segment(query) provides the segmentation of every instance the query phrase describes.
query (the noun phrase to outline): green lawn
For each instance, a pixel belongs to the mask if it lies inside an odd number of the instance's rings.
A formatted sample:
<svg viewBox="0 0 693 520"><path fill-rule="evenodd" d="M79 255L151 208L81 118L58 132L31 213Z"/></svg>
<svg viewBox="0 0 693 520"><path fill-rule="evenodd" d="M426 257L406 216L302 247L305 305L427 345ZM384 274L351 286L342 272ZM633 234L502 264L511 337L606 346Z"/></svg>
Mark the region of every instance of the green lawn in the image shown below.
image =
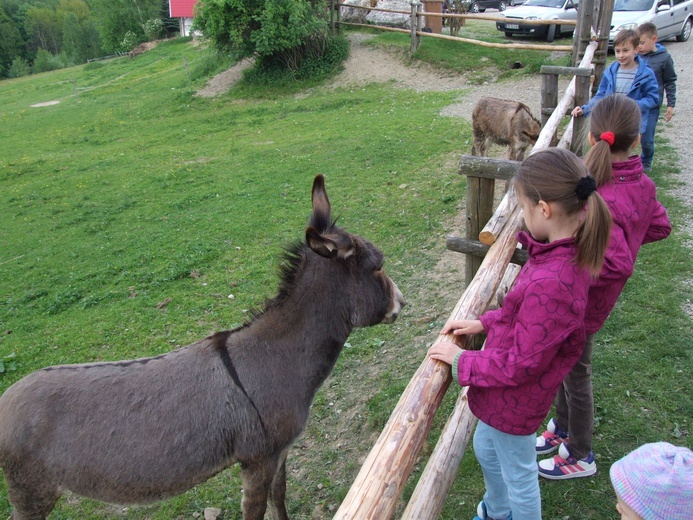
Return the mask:
<svg viewBox="0 0 693 520"><path fill-rule="evenodd" d="M300 85L272 91L244 87L218 98L202 99L192 96L215 66L205 49L180 40L168 42L145 54L0 83L0 360L0 391L33 370L53 364L124 359L159 354L246 321L249 311L274 294L283 246L302 238L310 207L310 189L314 175L324 173L334 212L345 229L365 236L384 250L387 270L410 302L396 324L355 331L326 386L318 394L306 432L290 455L288 504L293 518L331 518L398 397L455 304L438 297L442 286L462 286L461 273L433 276L466 186L455 164L472 132L466 120L438 116L460 93L419 93L375 85L339 90L315 88L299 96ZM690 210L664 195L676 229L669 240L643 248L636 272L607 326L599 335L594 367L598 418L596 445L600 475L583 481L541 485L547 518L616 518L606 469L611 462L645 441L664 440L690 446L691 388L690 320L680 308L691 293L681 282L691 278L693 262L678 227ZM179 497L153 506L123 509L69 496L60 502L51 519L147 518L156 519L188 518L205 507L222 507L225 519L240 518L240 481L234 468ZM472 451L467 453L442 518L470 518L484 488ZM657 148L666 160L653 175L660 187L675 188L676 155L663 144ZM423 46L447 56L460 47L426 40ZM0 489L0 516L10 514L4 483ZM375 45L400 45L400 41L378 36ZM31 109L31 104L60 99L57 105ZM438 414L436 429L445 422L445 413ZM453 391L444 402L449 410Z"/></svg>

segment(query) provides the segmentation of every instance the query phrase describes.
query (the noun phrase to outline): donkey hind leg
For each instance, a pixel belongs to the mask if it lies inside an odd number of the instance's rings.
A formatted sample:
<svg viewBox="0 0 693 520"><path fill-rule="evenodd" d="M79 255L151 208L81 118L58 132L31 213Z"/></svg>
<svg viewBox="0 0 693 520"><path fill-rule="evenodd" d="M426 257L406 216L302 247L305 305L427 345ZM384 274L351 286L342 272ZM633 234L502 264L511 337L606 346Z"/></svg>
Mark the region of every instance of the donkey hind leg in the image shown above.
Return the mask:
<svg viewBox="0 0 693 520"><path fill-rule="evenodd" d="M288 520L289 518L286 509L285 501L286 491L286 460L288 453L288 449L281 453L279 465L276 471L270 488L269 497L269 504L271 513L274 520Z"/></svg>
<svg viewBox="0 0 693 520"><path fill-rule="evenodd" d="M44 483L40 483L32 485L20 484L15 482L10 478L6 476L6 480L8 492L8 497L13 509L10 520L44 520L53 509L61 494L59 490L50 484Z"/></svg>
<svg viewBox="0 0 693 520"><path fill-rule="evenodd" d="M283 462L286 458L281 456L250 462L242 465L241 476L243 484L243 495L242 502L243 520L263 520L265 512L267 508L267 502L278 468L283 467ZM289 517L278 517L282 520ZM285 516L286 510L282 507ZM282 486L278 484L278 489Z"/></svg>

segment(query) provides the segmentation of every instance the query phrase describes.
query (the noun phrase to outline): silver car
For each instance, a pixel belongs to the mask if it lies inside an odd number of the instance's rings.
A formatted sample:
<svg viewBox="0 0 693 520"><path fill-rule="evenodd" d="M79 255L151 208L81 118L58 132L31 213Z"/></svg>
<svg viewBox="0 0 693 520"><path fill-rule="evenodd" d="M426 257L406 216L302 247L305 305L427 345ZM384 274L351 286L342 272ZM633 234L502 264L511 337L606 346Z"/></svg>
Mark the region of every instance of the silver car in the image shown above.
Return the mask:
<svg viewBox="0 0 693 520"><path fill-rule="evenodd" d="M520 6L506 11L499 16L506 20L496 22L496 28L504 33L507 38L515 34L529 36L537 36L551 42L563 33L574 33L575 25L533 25L523 24L522 20L550 20L554 19L577 20L577 14L578 0L527 0Z"/></svg>
<svg viewBox="0 0 693 520"><path fill-rule="evenodd" d="M619 31L627 29L637 29L640 24L647 22L653 22L657 28L659 41L674 37L680 42L684 42L689 39L693 25L693 0L615 0L609 40L611 46L614 38Z"/></svg>

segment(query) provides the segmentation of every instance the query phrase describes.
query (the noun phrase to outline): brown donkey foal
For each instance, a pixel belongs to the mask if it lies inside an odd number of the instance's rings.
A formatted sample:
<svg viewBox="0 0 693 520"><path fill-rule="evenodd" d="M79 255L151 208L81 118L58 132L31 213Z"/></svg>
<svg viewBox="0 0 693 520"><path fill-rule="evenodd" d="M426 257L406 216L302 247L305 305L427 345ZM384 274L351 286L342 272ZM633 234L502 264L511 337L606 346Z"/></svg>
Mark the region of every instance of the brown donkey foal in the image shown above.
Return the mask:
<svg viewBox="0 0 693 520"><path fill-rule="evenodd" d="M244 494L242 499L243 519L262 519L269 503L274 519L288 519L285 504L285 463L289 447L305 427L314 395L330 373L352 328L394 322L404 302L396 284L383 272L383 254L373 244L334 225L322 175L315 177L312 193L313 212L303 242L287 251L279 292L246 325L234 330L219 332L196 343L160 356L126 361L56 366L33 372L9 388L0 399L0 464L4 471L14 520L45 519L64 490L102 501L121 504L149 503L181 493L236 463L240 463Z"/></svg>

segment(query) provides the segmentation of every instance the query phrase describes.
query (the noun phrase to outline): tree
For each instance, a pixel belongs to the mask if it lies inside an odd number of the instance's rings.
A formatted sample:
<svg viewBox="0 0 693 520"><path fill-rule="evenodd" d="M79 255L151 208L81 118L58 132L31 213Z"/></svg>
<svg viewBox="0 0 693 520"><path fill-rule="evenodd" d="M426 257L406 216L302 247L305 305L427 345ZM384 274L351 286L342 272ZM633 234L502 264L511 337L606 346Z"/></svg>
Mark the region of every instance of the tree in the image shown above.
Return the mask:
<svg viewBox="0 0 693 520"><path fill-rule="evenodd" d="M144 25L147 20L160 18L161 0L90 0L90 5L101 36L104 48L110 52L121 50L121 43L128 32L135 34L140 41L144 41Z"/></svg>
<svg viewBox="0 0 693 520"><path fill-rule="evenodd" d="M57 15L56 11L49 8L32 6L26 11L25 28L30 44L34 50L39 49L44 49L53 54L57 54L61 51L62 37L62 22Z"/></svg>
<svg viewBox="0 0 693 520"><path fill-rule="evenodd" d="M294 71L299 68L307 56L314 56L329 47L324 44L329 38L328 27L325 14L327 8L325 0L210 0L197 5L195 27L201 30L217 49L227 52L233 51L244 57L254 55L261 62L268 63L272 62Z"/></svg>
<svg viewBox="0 0 693 520"><path fill-rule="evenodd" d="M9 69L14 59L21 56L24 50L24 42L21 34L18 28L11 18L6 13L2 7L0 7L0 76L5 75Z"/></svg>

